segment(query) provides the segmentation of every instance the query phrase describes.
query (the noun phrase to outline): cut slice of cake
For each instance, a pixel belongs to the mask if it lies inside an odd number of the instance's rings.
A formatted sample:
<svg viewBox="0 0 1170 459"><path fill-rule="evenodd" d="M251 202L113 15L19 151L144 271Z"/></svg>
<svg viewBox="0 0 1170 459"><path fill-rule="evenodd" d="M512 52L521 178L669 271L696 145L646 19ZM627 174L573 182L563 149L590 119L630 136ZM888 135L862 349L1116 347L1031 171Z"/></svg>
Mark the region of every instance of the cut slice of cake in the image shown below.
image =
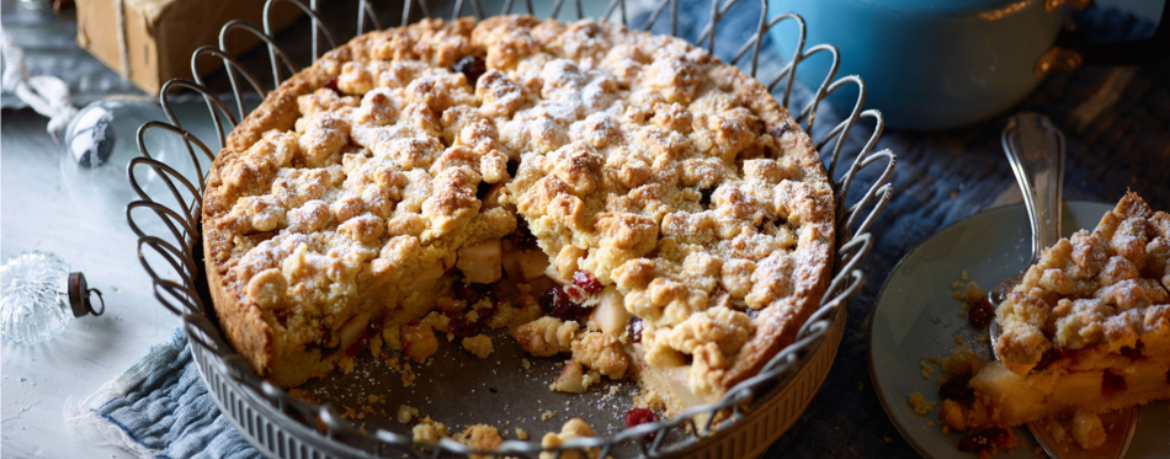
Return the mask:
<svg viewBox="0 0 1170 459"><path fill-rule="evenodd" d="M1082 230L1045 251L1041 260L1027 271L1026 276L997 309L995 319L1002 331L994 349L1001 361L955 367L971 368L973 373L953 375L940 391L945 398L940 416L949 428L960 431L986 427L1010 427L1047 418L1072 416L1078 413L1098 413L1170 398L1170 214L1152 211L1138 195L1129 192L1112 211L1106 214L1092 233Z"/></svg>

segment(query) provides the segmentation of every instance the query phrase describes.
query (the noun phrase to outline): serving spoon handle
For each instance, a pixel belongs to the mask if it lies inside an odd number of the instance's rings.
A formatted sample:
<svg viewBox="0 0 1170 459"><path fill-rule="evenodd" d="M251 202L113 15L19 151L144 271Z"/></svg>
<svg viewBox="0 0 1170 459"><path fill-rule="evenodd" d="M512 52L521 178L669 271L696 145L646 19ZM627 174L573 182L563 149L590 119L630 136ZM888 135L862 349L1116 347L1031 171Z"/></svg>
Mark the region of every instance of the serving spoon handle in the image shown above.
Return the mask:
<svg viewBox="0 0 1170 459"><path fill-rule="evenodd" d="M1002 135L1003 147L1021 190L1032 228L1032 262L1037 261L1044 249L1053 245L1060 239L1061 207L1065 160L1065 139L1061 131L1054 126L1046 116L1031 112L1024 112L1011 117Z"/></svg>

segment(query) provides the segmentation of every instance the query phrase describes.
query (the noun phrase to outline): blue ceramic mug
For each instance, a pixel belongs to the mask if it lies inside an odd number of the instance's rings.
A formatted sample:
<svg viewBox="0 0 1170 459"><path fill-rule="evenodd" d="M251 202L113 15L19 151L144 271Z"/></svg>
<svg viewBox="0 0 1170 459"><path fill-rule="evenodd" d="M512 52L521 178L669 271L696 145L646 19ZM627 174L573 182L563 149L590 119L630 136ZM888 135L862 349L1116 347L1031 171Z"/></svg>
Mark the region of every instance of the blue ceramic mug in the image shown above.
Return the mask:
<svg viewBox="0 0 1170 459"><path fill-rule="evenodd" d="M973 123L1007 110L1031 92L1051 68L1072 70L1083 64L1137 64L1170 53L1170 26L1166 25L1170 7L1164 7L1158 34L1148 40L1119 44L1087 44L1071 35L1060 35L1065 19L1062 5L1083 7L1087 0L844 0L767 0L770 17L789 10L802 16L807 23L807 46L823 43L834 44L842 55L838 75L859 74L867 84L866 106L880 109L891 127L917 129L941 129ZM795 44L795 26L781 24L771 29L771 35L787 58ZM824 76L824 70L817 76L807 70L797 73L802 82L816 88ZM853 103L839 98L830 101Z"/></svg>

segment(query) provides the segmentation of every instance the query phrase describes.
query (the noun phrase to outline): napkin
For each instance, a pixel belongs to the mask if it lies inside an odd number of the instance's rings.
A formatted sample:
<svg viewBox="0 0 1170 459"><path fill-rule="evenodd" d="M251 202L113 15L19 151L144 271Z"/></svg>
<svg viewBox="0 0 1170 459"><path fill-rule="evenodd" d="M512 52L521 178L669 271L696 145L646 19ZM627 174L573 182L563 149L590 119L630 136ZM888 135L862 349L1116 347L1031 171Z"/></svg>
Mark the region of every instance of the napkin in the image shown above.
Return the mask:
<svg viewBox="0 0 1170 459"><path fill-rule="evenodd" d="M77 401L67 401L65 409L66 424L70 433L91 440L94 444L119 446L142 458L216 458L247 459L263 457L230 424L215 405L200 378L193 362L186 335L177 329L175 335L170 341L152 347L140 361L113 380L106 383L94 393Z"/></svg>

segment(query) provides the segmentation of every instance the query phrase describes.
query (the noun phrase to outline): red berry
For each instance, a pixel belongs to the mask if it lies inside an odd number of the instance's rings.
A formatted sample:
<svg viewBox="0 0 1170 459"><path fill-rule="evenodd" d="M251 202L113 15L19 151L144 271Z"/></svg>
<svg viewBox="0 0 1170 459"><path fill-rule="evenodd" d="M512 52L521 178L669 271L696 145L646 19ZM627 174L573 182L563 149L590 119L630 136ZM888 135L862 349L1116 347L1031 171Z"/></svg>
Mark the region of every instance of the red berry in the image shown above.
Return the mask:
<svg viewBox="0 0 1170 459"><path fill-rule="evenodd" d="M1143 358L1144 354L1144 346L1143 342L1139 340L1134 346L1124 346L1119 349L1119 353L1128 358L1132 360L1139 360Z"/></svg>
<svg viewBox="0 0 1170 459"><path fill-rule="evenodd" d="M481 297L480 291L473 285L460 280L456 280L451 291L456 299L464 301L467 306L471 306L479 301Z"/></svg>
<svg viewBox="0 0 1170 459"><path fill-rule="evenodd" d="M332 90L340 94L340 91L338 87L338 82L337 78L331 78L325 83L324 87L328 89Z"/></svg>
<svg viewBox="0 0 1170 459"><path fill-rule="evenodd" d="M605 287L594 276L586 271L577 271L573 277L573 285L583 290L589 294L595 294L601 291Z"/></svg>
<svg viewBox="0 0 1170 459"><path fill-rule="evenodd" d="M448 324L448 329L452 335L462 338L471 337L477 335L481 332L482 328L480 322L473 322L467 319L465 315L461 314L450 316L450 320Z"/></svg>
<svg viewBox="0 0 1170 459"><path fill-rule="evenodd" d="M575 285L570 284L563 287L564 291L572 300L577 301L583 301L587 299L588 293L584 290L580 288Z"/></svg>
<svg viewBox="0 0 1170 459"><path fill-rule="evenodd" d="M632 338L635 343L640 343L642 340L642 331L643 327L642 320L637 317L633 317L628 326L628 331Z"/></svg>
<svg viewBox="0 0 1170 459"><path fill-rule="evenodd" d="M509 236L515 248L522 251L525 250L531 250L539 248L536 237L530 232L526 223L523 219L519 220L517 229Z"/></svg>
<svg viewBox="0 0 1170 459"><path fill-rule="evenodd" d="M994 316L994 310L990 302L986 299L982 299L972 306L968 312L968 321L971 326L981 330L987 328Z"/></svg>
<svg viewBox="0 0 1170 459"><path fill-rule="evenodd" d="M1067 356L1067 353L1061 348L1052 347L1043 353L1040 361L1033 369L1033 371L1041 371Z"/></svg>
<svg viewBox="0 0 1170 459"><path fill-rule="evenodd" d="M591 309L573 301L567 293L561 288L556 285L550 288L539 297L538 301L542 309L547 315L563 320L579 320L587 316Z"/></svg>
<svg viewBox="0 0 1170 459"><path fill-rule="evenodd" d="M642 408L635 408L625 413L625 422L627 427L633 427L639 425L658 421L658 416L653 411Z"/></svg>
<svg viewBox="0 0 1170 459"><path fill-rule="evenodd" d="M383 322L378 319L374 319L369 322L367 326L366 335L372 338L381 334L383 330Z"/></svg>
<svg viewBox="0 0 1170 459"><path fill-rule="evenodd" d="M359 338L347 348L345 352L346 356L351 357L355 357L359 355L364 348L368 347L370 338L368 334L363 333Z"/></svg>
<svg viewBox="0 0 1170 459"><path fill-rule="evenodd" d="M1125 377L1111 371L1107 371L1103 374L1102 381L1102 395L1107 397L1127 390L1127 383Z"/></svg>
<svg viewBox="0 0 1170 459"><path fill-rule="evenodd" d="M974 400L975 393L973 388L969 387L969 383L972 378L970 373L965 375L956 375L949 378L939 389L939 393L941 397L968 405Z"/></svg>
<svg viewBox="0 0 1170 459"><path fill-rule="evenodd" d="M479 78L487 71L485 62L483 58L478 56L465 56L455 63L451 70L464 74L468 84L474 88Z"/></svg>

